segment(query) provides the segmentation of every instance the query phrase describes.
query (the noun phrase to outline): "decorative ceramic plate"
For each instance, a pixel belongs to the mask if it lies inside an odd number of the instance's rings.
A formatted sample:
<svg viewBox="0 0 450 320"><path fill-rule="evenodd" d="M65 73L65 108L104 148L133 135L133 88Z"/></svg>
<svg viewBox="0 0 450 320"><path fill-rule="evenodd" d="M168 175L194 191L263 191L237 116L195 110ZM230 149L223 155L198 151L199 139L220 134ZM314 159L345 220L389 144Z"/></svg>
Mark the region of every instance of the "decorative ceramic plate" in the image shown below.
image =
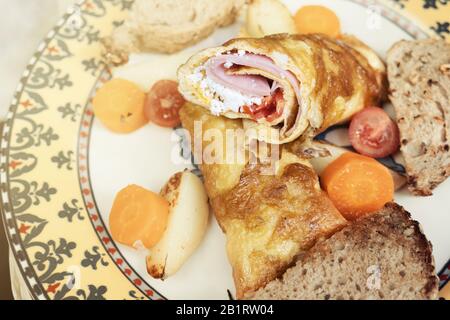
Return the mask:
<svg viewBox="0 0 450 320"><path fill-rule="evenodd" d="M174 163L172 155L178 151L178 136L171 130L149 125L130 135L116 135L106 130L93 116L90 100L97 87L110 77L101 59L101 38L108 35L115 26L121 23L132 5L132 0L86 0L71 8L38 48L24 74L7 117L1 142L1 197L5 226L16 264L31 296L36 299L198 299L228 299L227 289L234 292L231 271L226 257L224 238L215 221L211 217L208 232L201 246L177 274L165 281L154 280L146 273L144 253L123 247L112 240L108 228L108 217L113 198L117 191L128 184L135 183L156 191L162 186L171 174L190 166L185 160ZM334 10L340 18L344 32L355 34L383 56L391 45L398 40L432 36L449 37L450 6L447 1L423 1L417 0L377 1L353 0L305 1L285 0L286 5L293 11L303 4L323 4ZM450 256L450 211L448 203L450 180L439 186L432 197L416 198L401 190L396 196L397 202L406 207L423 226L426 234L433 244L437 269L443 267ZM202 44L215 45L236 35L239 27L235 25L219 31Z"/></svg>

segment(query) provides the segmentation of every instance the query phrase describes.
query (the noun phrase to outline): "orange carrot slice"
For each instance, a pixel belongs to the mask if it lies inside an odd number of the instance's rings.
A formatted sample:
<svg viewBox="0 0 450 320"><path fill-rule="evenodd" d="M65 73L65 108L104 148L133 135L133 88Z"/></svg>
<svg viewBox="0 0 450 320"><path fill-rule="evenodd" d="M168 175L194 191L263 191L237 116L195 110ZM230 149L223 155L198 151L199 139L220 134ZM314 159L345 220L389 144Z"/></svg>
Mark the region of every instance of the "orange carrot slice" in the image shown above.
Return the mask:
<svg viewBox="0 0 450 320"><path fill-rule="evenodd" d="M114 132L121 133L129 133L138 129L149 122L144 115L145 93L137 85L129 81L122 79L114 79L104 84L97 92L93 100L93 108L95 116L109 129Z"/></svg>
<svg viewBox="0 0 450 320"><path fill-rule="evenodd" d="M305 6L299 9L294 17L297 30L300 34L321 33L334 37L338 36L340 33L340 23L339 19L333 11L323 6L317 5L308 5L310 6Z"/></svg>
<svg viewBox="0 0 450 320"><path fill-rule="evenodd" d="M158 243L166 229L169 212L169 203L159 195L136 185L130 185L123 189L117 194L112 207L109 219L111 233L114 240L128 246L135 247L140 242L147 248L151 248Z"/></svg>
<svg viewBox="0 0 450 320"><path fill-rule="evenodd" d="M327 193L334 204L344 217L349 220L353 220L363 215L379 210L388 202L392 201L394 192L394 181L388 169L374 159L354 153L349 152L342 155L330 164L324 171L321 176L322 186Z"/></svg>

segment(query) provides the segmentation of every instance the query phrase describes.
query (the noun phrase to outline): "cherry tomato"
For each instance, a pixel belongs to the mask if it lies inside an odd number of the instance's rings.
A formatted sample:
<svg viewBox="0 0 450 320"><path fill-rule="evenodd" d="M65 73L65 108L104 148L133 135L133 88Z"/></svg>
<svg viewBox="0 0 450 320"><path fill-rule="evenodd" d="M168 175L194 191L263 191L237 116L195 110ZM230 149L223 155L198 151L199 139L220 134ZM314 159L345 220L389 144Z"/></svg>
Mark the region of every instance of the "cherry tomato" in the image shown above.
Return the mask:
<svg viewBox="0 0 450 320"><path fill-rule="evenodd" d="M399 147L399 131L397 125L389 117L383 109L376 107L367 107L353 117L349 130L349 138L351 143L355 150L361 154L374 158L383 158L397 151Z"/></svg>
<svg viewBox="0 0 450 320"><path fill-rule="evenodd" d="M179 111L184 104L185 100L178 90L178 84L176 81L168 80L162 80L155 83L147 95L145 105L145 114L148 120L153 122L160 126L173 128L179 125L180 123Z"/></svg>

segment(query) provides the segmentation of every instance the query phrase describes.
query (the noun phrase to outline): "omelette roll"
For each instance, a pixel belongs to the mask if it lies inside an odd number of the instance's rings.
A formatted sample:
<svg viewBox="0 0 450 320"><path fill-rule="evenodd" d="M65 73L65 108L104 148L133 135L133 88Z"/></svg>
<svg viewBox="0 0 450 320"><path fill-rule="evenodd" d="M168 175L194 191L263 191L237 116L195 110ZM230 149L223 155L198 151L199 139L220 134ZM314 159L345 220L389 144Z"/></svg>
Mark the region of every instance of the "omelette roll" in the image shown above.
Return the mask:
<svg viewBox="0 0 450 320"><path fill-rule="evenodd" d="M234 39L219 47L207 49L193 56L178 70L179 90L187 100L210 110L213 115L220 115L233 119L242 117L245 128L253 127L273 130L276 134L266 135L271 137L267 142L277 144L290 142L304 135L311 137L333 125L346 121L354 114L366 106L379 104L386 94L385 68L383 63L371 49L354 37L346 36L336 39L317 34L309 35L286 35L282 34L258 39Z"/></svg>
<svg viewBox="0 0 450 320"><path fill-rule="evenodd" d="M287 145L281 145L280 156L276 161L275 170L272 174L263 174L265 164L260 162L252 163L247 156L243 162L209 163L196 158L204 178L204 183L212 209L219 224L226 236L228 258L232 267L237 299L250 298L254 292L282 274L295 262L297 257L313 246L319 239L328 237L348 223L334 206L320 186L318 177L308 161L288 151ZM190 133L191 144L200 143L205 151L212 142L206 137L209 129L219 130L224 138L228 130L238 131L243 128L242 120L214 116L205 109L188 103L180 111L180 117L184 128ZM236 151L225 147L226 141L220 138L220 145L226 153ZM195 130L201 124L202 131Z"/></svg>

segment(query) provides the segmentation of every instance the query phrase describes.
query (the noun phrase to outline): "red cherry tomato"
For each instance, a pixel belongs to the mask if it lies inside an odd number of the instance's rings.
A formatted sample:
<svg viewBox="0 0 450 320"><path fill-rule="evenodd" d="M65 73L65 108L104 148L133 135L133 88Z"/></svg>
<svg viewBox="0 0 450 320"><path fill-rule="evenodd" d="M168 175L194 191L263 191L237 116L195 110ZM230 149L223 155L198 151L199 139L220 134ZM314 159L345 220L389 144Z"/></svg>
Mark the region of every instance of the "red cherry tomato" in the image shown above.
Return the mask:
<svg viewBox="0 0 450 320"><path fill-rule="evenodd" d="M383 109L376 107L367 107L355 115L351 122L349 130L349 138L351 143L355 150L361 154L374 158L382 158L394 153L398 150L400 142L399 139L399 131L397 125L389 117Z"/></svg>
<svg viewBox="0 0 450 320"><path fill-rule="evenodd" d="M147 95L145 105L145 114L148 120L153 122L160 126L173 128L179 125L180 123L179 111L184 104L185 100L178 90L178 84L176 81L168 80L162 80L155 83Z"/></svg>

